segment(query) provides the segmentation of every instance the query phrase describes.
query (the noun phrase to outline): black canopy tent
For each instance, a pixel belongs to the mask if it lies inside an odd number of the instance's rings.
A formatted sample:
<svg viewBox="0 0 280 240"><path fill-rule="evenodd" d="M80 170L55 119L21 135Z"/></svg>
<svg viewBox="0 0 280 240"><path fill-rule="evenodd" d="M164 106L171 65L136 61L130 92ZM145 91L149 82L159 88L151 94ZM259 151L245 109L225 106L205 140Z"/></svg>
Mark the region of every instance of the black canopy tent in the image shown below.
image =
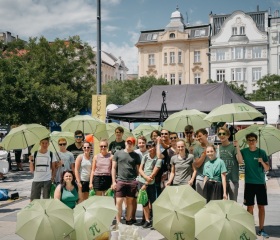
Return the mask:
<svg viewBox="0 0 280 240"><path fill-rule="evenodd" d="M215 83L211 84L199 84L177 85L158 85L154 86L140 96L129 103L119 108L112 111L108 111L107 116L108 118L130 122L159 122L161 106L163 101L161 92L166 91L166 107L169 115L184 109L196 109L203 112L208 113L213 109L223 104L243 102L244 103L254 107L263 114L266 114L264 107L255 106L251 103L230 89L226 83Z"/></svg>

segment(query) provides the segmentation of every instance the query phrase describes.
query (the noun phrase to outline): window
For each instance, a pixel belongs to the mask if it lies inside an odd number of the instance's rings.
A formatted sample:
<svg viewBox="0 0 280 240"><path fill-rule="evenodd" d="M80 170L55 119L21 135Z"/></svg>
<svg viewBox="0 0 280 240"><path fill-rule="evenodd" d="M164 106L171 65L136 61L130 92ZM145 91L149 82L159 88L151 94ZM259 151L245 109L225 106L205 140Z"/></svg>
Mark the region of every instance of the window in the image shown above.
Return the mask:
<svg viewBox="0 0 280 240"><path fill-rule="evenodd" d="M232 35L237 35L237 27L232 27Z"/></svg>
<svg viewBox="0 0 280 240"><path fill-rule="evenodd" d="M174 64L175 62L175 52L170 52L170 64Z"/></svg>
<svg viewBox="0 0 280 240"><path fill-rule="evenodd" d="M167 74L164 74L164 78L167 82Z"/></svg>
<svg viewBox="0 0 280 240"><path fill-rule="evenodd" d="M232 59L243 59L245 55L245 48L241 47L234 47L236 48L232 48Z"/></svg>
<svg viewBox="0 0 280 240"><path fill-rule="evenodd" d="M155 65L155 63L154 54L149 54L149 65Z"/></svg>
<svg viewBox="0 0 280 240"><path fill-rule="evenodd" d="M196 84L200 84L201 82L200 83L201 78L200 77L200 73L195 73L194 78L194 83Z"/></svg>
<svg viewBox="0 0 280 240"><path fill-rule="evenodd" d="M167 52L165 52L164 55L164 64L167 64L167 60L168 62L167 57Z"/></svg>
<svg viewBox="0 0 280 240"><path fill-rule="evenodd" d="M179 73L178 76L178 84L181 85L182 83L182 73Z"/></svg>
<svg viewBox="0 0 280 240"><path fill-rule="evenodd" d="M175 85L175 74L170 74L170 83L171 85Z"/></svg>
<svg viewBox="0 0 280 240"><path fill-rule="evenodd" d="M170 33L169 38L171 39L175 38L175 33Z"/></svg>
<svg viewBox="0 0 280 240"><path fill-rule="evenodd" d="M222 82L225 81L225 70L223 69L219 70L216 70L216 79L218 82Z"/></svg>
<svg viewBox="0 0 280 240"><path fill-rule="evenodd" d="M254 81L258 81L261 77L261 68L252 68L252 80Z"/></svg>
<svg viewBox="0 0 280 240"><path fill-rule="evenodd" d="M199 63L200 61L200 51L194 51L194 61L195 63Z"/></svg>
<svg viewBox="0 0 280 240"><path fill-rule="evenodd" d="M253 47L253 51L251 52L253 52L252 57L255 58L261 58L262 48L260 47Z"/></svg>
<svg viewBox="0 0 280 240"><path fill-rule="evenodd" d="M232 75L231 80L234 81L241 81L245 80L246 76L246 69L244 68L235 68L231 70Z"/></svg>
<svg viewBox="0 0 280 240"><path fill-rule="evenodd" d="M159 34L154 34L151 33L147 34L147 40L150 40L148 41L152 40L156 40L158 35Z"/></svg>
<svg viewBox="0 0 280 240"><path fill-rule="evenodd" d="M240 28L240 35L245 35L245 28L246 27L242 26Z"/></svg>
<svg viewBox="0 0 280 240"><path fill-rule="evenodd" d="M199 30L195 30L195 32L194 36L196 37L205 36L206 31L204 30L206 29L197 29Z"/></svg>
<svg viewBox="0 0 280 240"><path fill-rule="evenodd" d="M182 63L182 52L180 50L178 53L178 63Z"/></svg>
<svg viewBox="0 0 280 240"><path fill-rule="evenodd" d="M156 40L158 35L159 34L152 34L152 40Z"/></svg>
<svg viewBox="0 0 280 240"><path fill-rule="evenodd" d="M225 56L226 50L224 49L218 49L217 52L217 59L216 57L217 61L225 60Z"/></svg>

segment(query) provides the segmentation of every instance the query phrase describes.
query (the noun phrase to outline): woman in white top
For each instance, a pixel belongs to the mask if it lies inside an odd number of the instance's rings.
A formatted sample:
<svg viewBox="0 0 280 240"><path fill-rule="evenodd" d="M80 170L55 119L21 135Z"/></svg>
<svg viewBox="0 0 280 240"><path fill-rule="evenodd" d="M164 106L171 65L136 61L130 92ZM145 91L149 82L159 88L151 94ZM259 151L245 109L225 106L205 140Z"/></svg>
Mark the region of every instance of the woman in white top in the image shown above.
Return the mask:
<svg viewBox="0 0 280 240"><path fill-rule="evenodd" d="M87 142L83 142L83 149L84 153L79 155L76 159L75 164L75 175L77 182L77 183L79 190L79 202L83 202L82 201L87 199L89 195L89 184L91 171L92 165L92 157L90 156L91 150L91 144Z"/></svg>

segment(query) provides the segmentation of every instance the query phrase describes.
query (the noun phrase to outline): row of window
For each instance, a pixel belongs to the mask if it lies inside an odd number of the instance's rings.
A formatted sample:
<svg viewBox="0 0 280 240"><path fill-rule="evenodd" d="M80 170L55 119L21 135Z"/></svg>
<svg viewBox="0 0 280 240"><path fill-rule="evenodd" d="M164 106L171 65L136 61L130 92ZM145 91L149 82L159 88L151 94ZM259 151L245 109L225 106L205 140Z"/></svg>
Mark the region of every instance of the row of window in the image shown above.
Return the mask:
<svg viewBox="0 0 280 240"><path fill-rule="evenodd" d="M235 68L231 69L231 81L242 81L246 80L246 68ZM262 73L261 75L262 69L260 68L252 68L252 79L253 81L257 81L262 77ZM218 69L220 70L216 70L216 79L218 82L222 82L226 80L225 77L225 69Z"/></svg>
<svg viewBox="0 0 280 240"><path fill-rule="evenodd" d="M166 73L164 76L165 79L170 82L171 85L179 84L180 86L182 83L182 73L178 73L178 80L176 84L176 77L175 73L171 73L170 75L169 73L169 78L168 80L168 76ZM195 73L194 76L194 83L197 84L201 84L201 77L200 73Z"/></svg>
<svg viewBox="0 0 280 240"><path fill-rule="evenodd" d="M169 52L169 64L175 64L176 62L176 56L175 52L171 51L173 52ZM149 54L148 57L148 62L149 66L154 65L155 65L155 54ZM194 63L199 63L200 61L200 51L194 51ZM177 54L177 63L181 64L183 61L182 51L178 51ZM168 64L168 53L166 52L164 52L164 64Z"/></svg>
<svg viewBox="0 0 280 240"><path fill-rule="evenodd" d="M239 27L232 27L232 33L233 37L235 35L245 35L245 26L241 26Z"/></svg>
<svg viewBox="0 0 280 240"><path fill-rule="evenodd" d="M244 47L236 47L231 49L231 58L234 59L244 59L246 56L246 51L250 51ZM226 49L217 49L216 52L216 59L217 61L221 61L226 59L226 53L229 51ZM252 57L253 59L262 58L262 47L253 47L252 50Z"/></svg>

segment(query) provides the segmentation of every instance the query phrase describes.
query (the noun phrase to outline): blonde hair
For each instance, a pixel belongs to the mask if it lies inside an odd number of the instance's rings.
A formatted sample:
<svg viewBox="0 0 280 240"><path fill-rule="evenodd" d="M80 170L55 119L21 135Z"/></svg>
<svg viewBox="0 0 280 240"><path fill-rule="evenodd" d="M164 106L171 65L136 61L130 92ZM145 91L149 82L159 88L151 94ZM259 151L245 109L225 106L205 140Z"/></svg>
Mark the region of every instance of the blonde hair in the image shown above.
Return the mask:
<svg viewBox="0 0 280 240"><path fill-rule="evenodd" d="M67 140L64 138L62 137L58 139L58 145L61 141L65 141L67 144Z"/></svg>

